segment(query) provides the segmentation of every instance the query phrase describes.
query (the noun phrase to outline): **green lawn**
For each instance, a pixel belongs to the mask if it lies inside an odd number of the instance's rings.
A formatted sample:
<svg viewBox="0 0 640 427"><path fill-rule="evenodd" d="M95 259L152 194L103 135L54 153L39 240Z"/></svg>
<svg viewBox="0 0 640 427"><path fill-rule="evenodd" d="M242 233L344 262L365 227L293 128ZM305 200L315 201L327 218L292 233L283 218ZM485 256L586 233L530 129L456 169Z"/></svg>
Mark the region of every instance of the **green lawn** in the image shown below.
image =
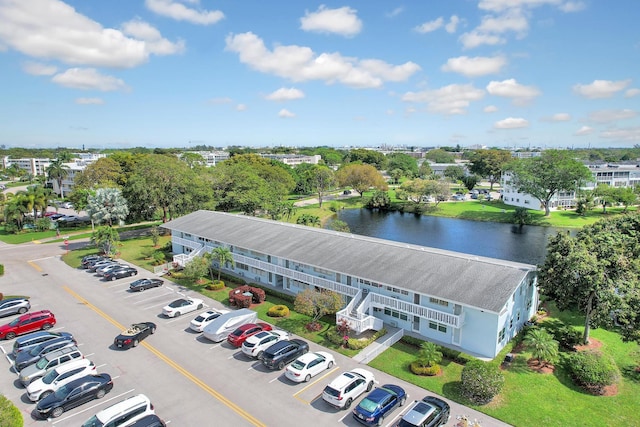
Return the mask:
<svg viewBox="0 0 640 427"><path fill-rule="evenodd" d="M470 406L482 412L516 426L589 426L638 425L636 412L640 406L640 373L634 370L640 363L638 345L634 343L623 343L617 333L601 329L593 330L591 337L604 343L601 349L613 357L622 373L617 395L606 397L589 395L573 384L562 362L557 363L554 374L539 374L528 368L526 363L530 356L527 352L518 354L511 367L504 371L506 382L502 393L486 406L473 405L459 395L458 387L463 366L452 362L443 362L443 375L435 377L419 377L410 372L408 366L414 360L418 349L400 342L369 363L373 367L456 401ZM556 313L558 319L577 328L582 328L583 320L577 313ZM512 348L508 346L493 362L497 365Z"/></svg>

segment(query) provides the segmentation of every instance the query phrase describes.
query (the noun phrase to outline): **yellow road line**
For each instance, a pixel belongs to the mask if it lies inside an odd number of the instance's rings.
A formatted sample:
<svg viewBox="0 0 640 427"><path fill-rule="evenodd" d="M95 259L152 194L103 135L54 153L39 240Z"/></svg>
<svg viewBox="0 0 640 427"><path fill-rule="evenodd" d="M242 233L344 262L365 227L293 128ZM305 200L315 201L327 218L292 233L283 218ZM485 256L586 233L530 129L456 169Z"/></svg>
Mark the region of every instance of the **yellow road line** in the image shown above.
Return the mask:
<svg viewBox="0 0 640 427"><path fill-rule="evenodd" d="M293 393L293 397L306 404L310 404L320 396L320 395L314 397L311 401L307 401L299 397L299 395L309 388L328 376L338 369L338 368L337 364L333 369L328 372L315 380L315 381L311 382L303 388L294 394Z"/></svg>
<svg viewBox="0 0 640 427"><path fill-rule="evenodd" d="M30 265L35 269L40 272L43 270L35 263L31 261L28 261L29 266Z"/></svg>
<svg viewBox="0 0 640 427"><path fill-rule="evenodd" d="M247 412L189 372L181 366L155 348L146 342L140 344L145 347L170 366L225 405L249 422L255 426L265 427L266 425L262 423ZM98 308L92 304L87 300L66 286L63 289L115 326L120 330L126 329L125 327Z"/></svg>

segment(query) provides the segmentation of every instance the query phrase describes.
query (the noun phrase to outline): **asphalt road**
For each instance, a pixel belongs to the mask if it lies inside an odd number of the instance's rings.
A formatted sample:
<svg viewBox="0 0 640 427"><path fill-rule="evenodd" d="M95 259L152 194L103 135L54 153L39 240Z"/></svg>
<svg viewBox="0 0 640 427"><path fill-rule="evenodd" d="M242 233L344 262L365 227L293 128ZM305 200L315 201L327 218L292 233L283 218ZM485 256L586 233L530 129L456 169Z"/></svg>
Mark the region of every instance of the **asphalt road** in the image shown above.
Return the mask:
<svg viewBox="0 0 640 427"><path fill-rule="evenodd" d="M211 425L234 426L312 426L359 425L351 416L351 412L333 409L320 398L323 387L342 371L362 366L349 358L335 353L337 366L305 384L293 384L286 379L281 371L267 371L260 363L245 357L241 351L226 344L215 344L188 330L189 321L196 316L197 311L174 319L164 318L160 313L162 306L183 295L200 296L171 282L165 282L165 286L138 293L128 292L129 278L106 283L86 271L68 267L59 257L66 251L63 244L25 244L16 246L0 243L0 258L5 266L5 275L0 278L0 291L6 294L25 294L31 296L32 310L51 309L59 320L54 330L73 332L85 356L95 362L99 372L108 372L114 379L114 389L106 396L71 410L49 423L56 426L77 426L100 410L134 394L143 393L150 397L157 414L172 426L206 426ZM13 370L9 356L0 361L0 391L20 408L27 426L45 424L34 416L34 404L30 403ZM157 323L159 329L136 348L120 352L112 347L113 338L131 323L150 320ZM452 417L447 426L454 426L456 415L466 414L481 421L483 427L504 426L506 424L452 402ZM379 384L394 383L403 386L409 394L409 402L432 393L372 369ZM405 410L406 405L386 419L385 425L393 425ZM13 341L0 341L0 350L9 352ZM208 307L223 308L216 300L204 299ZM311 351L323 349L311 343ZM0 319L3 324L14 317Z"/></svg>

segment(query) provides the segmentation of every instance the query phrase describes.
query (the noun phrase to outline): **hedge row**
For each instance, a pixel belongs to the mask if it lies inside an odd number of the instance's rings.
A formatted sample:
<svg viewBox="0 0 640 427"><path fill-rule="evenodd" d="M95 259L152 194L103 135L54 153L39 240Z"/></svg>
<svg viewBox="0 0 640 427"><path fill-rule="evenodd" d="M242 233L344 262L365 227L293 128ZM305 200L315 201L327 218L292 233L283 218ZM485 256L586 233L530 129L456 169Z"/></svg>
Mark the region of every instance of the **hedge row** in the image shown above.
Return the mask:
<svg viewBox="0 0 640 427"><path fill-rule="evenodd" d="M438 345L438 350L442 353L443 357L456 363L463 365L465 365L469 362L476 359L476 358L460 351L455 350L445 347ZM414 337L405 335L401 339L402 342L408 345L415 347L419 349L425 341Z"/></svg>

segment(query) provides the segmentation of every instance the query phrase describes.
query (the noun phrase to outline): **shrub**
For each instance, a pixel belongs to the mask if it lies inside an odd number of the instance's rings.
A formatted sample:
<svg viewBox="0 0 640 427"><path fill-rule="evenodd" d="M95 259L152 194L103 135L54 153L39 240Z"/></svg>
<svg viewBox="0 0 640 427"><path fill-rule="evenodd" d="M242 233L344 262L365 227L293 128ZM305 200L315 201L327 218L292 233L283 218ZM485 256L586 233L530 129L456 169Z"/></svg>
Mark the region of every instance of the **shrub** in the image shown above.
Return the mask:
<svg viewBox="0 0 640 427"><path fill-rule="evenodd" d="M420 347L424 341L424 340L419 339L411 336L404 335L401 339L401 341L409 345L417 347Z"/></svg>
<svg viewBox="0 0 640 427"><path fill-rule="evenodd" d="M503 373L495 366L480 360L475 360L467 363L463 369L461 376L461 380L460 391L462 395L468 398L476 404L483 405L490 402L501 391L505 381Z"/></svg>
<svg viewBox="0 0 640 427"><path fill-rule="evenodd" d="M317 332L321 330L323 326L322 323L315 321L314 321L307 323L305 326L306 330L310 332Z"/></svg>
<svg viewBox="0 0 640 427"><path fill-rule="evenodd" d="M211 291L215 291L220 290L225 288L225 282L221 280L215 280L215 281L208 285L206 288Z"/></svg>
<svg viewBox="0 0 640 427"><path fill-rule="evenodd" d="M270 317L285 317L289 316L290 312L289 308L285 305L275 305L268 309L267 315Z"/></svg>
<svg viewBox="0 0 640 427"><path fill-rule="evenodd" d="M4 265L2 264L0 264L0 276L4 275Z"/></svg>
<svg viewBox="0 0 640 427"><path fill-rule="evenodd" d="M587 351L573 354L569 357L568 366L571 375L576 383L591 393L598 395L603 394L605 387L613 384L619 379L619 372L615 363L611 357L595 351Z"/></svg>
<svg viewBox="0 0 640 427"><path fill-rule="evenodd" d="M5 396L0 395L0 424L4 427L22 427L24 423L22 415L19 409L9 400Z"/></svg>
<svg viewBox="0 0 640 427"><path fill-rule="evenodd" d="M410 369L414 374L418 375L433 376L437 375L441 372L441 368L439 364L435 363L430 366L422 366L419 362L415 361L410 364Z"/></svg>
<svg viewBox="0 0 640 427"><path fill-rule="evenodd" d="M157 265L163 264L165 261L165 253L161 251L158 250L153 252L152 257L154 261L154 264Z"/></svg>
<svg viewBox="0 0 640 427"><path fill-rule="evenodd" d="M564 350L575 351L575 346L581 343L582 337L581 332L573 328L560 321L554 321L552 322L547 321L543 323L543 328L553 335L554 338Z"/></svg>

